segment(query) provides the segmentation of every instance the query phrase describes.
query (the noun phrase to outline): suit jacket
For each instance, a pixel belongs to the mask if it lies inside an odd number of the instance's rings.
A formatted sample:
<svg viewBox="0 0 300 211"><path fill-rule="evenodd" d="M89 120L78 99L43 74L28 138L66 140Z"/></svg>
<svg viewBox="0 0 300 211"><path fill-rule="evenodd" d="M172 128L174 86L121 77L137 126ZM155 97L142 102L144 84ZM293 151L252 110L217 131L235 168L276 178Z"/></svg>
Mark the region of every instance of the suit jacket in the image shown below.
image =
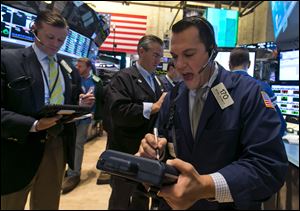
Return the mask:
<svg viewBox="0 0 300 211"><path fill-rule="evenodd" d="M156 94L154 92L140 73L135 66L119 71L112 80L108 88L106 98L108 101L108 106L112 116L111 126L113 137L109 144L109 148L116 150L133 154L137 152L141 141L145 134L152 131L157 115L155 114L150 116L150 120L145 118L143 115L143 102L151 102L153 103L157 101L162 93L156 82Z"/></svg>
<svg viewBox="0 0 300 211"><path fill-rule="evenodd" d="M174 87L166 77L166 75L163 75L159 77L159 78L163 85L166 91L171 91L173 87Z"/></svg>
<svg viewBox="0 0 300 211"><path fill-rule="evenodd" d="M175 99L175 112L173 124L176 136L176 142L172 134L171 128L166 128L164 123L169 119L169 109L171 101L170 94L167 95L160 112L159 119L162 123L160 132L164 134L169 142L174 140L177 157L187 162L191 163L200 174L208 174L216 172L220 172L226 180L235 203L221 203L204 200L200 200L193 205L190 209L224 209L228 208L245 209L260 209L260 203L265 200L280 189L285 180L288 164L285 149L279 133L280 129L280 121L275 109L265 107L264 101L261 95L261 88L254 79L231 73L219 66L219 70L218 75L212 86L213 87L222 82L228 91L234 102L234 104L222 110L210 89L200 118L195 140L192 135L189 117L189 96L187 87L181 82L177 96Z"/></svg>
<svg viewBox="0 0 300 211"><path fill-rule="evenodd" d="M44 85L41 70L41 66L32 47L22 49L11 49L1 50L1 170L1 195L18 191L28 185L34 176L42 159L44 150L44 142L46 131L36 132L29 132L36 119L37 113L44 104ZM78 72L74 71L70 74L60 65L65 81L65 104L78 104L78 96L80 93L80 78ZM66 160L70 166L73 166L75 147L76 126L72 123L63 125L63 130L59 135L63 136L65 156ZM27 83L24 90L18 90L14 87L10 88L11 82L20 80L17 84ZM23 76L27 77L26 81Z"/></svg>

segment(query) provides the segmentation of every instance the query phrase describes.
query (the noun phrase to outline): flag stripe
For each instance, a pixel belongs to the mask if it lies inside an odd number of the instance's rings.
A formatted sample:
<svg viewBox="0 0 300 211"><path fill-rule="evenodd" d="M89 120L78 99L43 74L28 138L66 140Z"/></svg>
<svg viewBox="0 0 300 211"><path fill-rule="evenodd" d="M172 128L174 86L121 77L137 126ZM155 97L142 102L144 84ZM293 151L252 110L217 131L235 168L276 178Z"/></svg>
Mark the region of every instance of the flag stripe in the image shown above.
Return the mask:
<svg viewBox="0 0 300 211"><path fill-rule="evenodd" d="M138 25L143 27L144 26L146 22L133 21L127 20L122 19L122 20L113 19L114 22L119 24L124 23L133 24Z"/></svg>
<svg viewBox="0 0 300 211"><path fill-rule="evenodd" d="M109 13L114 17L122 17L129 18L127 17L132 18L144 19L147 20L147 16L137 15L124 14L116 13Z"/></svg>
<svg viewBox="0 0 300 211"><path fill-rule="evenodd" d="M138 44L138 40L131 40L117 39L107 38L106 41L106 43L112 43L114 42L118 44L118 43L127 44L133 44L137 45Z"/></svg>
<svg viewBox="0 0 300 211"><path fill-rule="evenodd" d="M114 41L116 42L105 42L105 44L111 44L112 45L114 43L118 45L131 46L137 47L135 46L137 46L137 43L127 43L129 42L125 43L118 42Z"/></svg>
<svg viewBox="0 0 300 211"><path fill-rule="evenodd" d="M143 33L128 32L116 32L116 36L120 36L127 37L129 34L131 38L138 38L138 39L144 35ZM108 37L112 37L114 33L112 31Z"/></svg>
<svg viewBox="0 0 300 211"><path fill-rule="evenodd" d="M124 49L118 48L118 51L116 50L114 51L118 52L124 52L132 54L135 54L136 52L136 50ZM112 51L112 48L101 47L101 50L104 51Z"/></svg>
<svg viewBox="0 0 300 211"><path fill-rule="evenodd" d="M110 33L103 44L101 45L100 50L120 52L131 53L136 53L136 51L139 39L146 34L147 26L147 16L127 14L111 13L102 14L110 21ZM115 44L115 48L114 45L112 45Z"/></svg>

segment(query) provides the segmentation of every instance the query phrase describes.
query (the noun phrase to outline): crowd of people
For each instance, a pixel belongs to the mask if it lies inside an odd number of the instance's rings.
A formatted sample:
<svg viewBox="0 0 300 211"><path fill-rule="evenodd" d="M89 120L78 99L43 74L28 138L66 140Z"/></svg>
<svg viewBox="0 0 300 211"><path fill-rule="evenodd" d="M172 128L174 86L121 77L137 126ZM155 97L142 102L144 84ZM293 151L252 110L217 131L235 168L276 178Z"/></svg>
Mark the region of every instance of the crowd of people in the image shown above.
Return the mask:
<svg viewBox="0 0 300 211"><path fill-rule="evenodd" d="M238 48L232 51L229 61L231 72L226 70L214 60L217 54L217 48L213 27L208 21L200 17L183 18L172 26L171 53L172 59L168 66L166 75L156 76L155 71L163 55L163 41L155 35L145 35L139 40L137 48L138 59L135 64L116 73L109 84L104 87L100 78L91 71L91 61L86 58L78 58L74 71L58 54L69 31L67 21L58 13L43 10L37 17L32 27L35 38L33 45L23 49L1 49L1 209L24 209L30 192L30 209L59 209L60 195L74 189L80 181L83 152L83 146L87 139L88 125L101 122L107 133L107 148L151 159L157 159L157 148L161 160L175 167L179 172L178 183L162 187L157 194L155 209L260 209L262 203L278 191L285 181L288 165L287 157L282 140L286 125L278 107L272 103L274 95L267 85L247 75L249 64L249 53L246 49ZM131 183L112 175L110 179L111 192L108 209L149 209L149 197L146 186ZM42 106L51 104L88 106L93 114L77 121L62 121L63 114L48 117L38 116ZM157 142L152 132L154 127L158 128L159 136Z"/></svg>

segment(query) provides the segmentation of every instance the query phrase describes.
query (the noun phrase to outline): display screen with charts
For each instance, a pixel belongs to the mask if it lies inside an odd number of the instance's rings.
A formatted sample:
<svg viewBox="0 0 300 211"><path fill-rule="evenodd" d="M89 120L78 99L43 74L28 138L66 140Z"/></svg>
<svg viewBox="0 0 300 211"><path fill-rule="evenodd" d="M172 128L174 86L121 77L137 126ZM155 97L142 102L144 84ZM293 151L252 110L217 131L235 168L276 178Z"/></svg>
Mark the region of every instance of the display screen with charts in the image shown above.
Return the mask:
<svg viewBox="0 0 300 211"><path fill-rule="evenodd" d="M287 51L281 51L279 55L279 80L282 81L298 81L299 79L299 50L291 50Z"/></svg>
<svg viewBox="0 0 300 211"><path fill-rule="evenodd" d="M277 99L276 99L278 107L279 107L283 115L289 115L297 117L299 117L299 86L297 85L272 85L272 89Z"/></svg>

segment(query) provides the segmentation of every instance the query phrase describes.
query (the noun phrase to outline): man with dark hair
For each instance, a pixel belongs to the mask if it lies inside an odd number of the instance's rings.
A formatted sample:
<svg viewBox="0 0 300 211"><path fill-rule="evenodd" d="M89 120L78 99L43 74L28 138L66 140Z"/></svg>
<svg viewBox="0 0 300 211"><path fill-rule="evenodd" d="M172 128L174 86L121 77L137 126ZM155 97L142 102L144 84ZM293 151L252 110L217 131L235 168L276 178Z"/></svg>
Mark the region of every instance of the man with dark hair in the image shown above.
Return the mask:
<svg viewBox="0 0 300 211"><path fill-rule="evenodd" d="M215 62L216 48L213 27L207 20L199 17L189 17L181 20L172 26L171 53L177 70L183 78L184 83L180 83L177 89L173 89L166 97L159 113L159 133L166 138L158 138L158 144L152 134L147 134L141 142L140 148L136 155L155 159L157 147L161 152L166 150L167 158L175 158L166 162L174 167L181 173L176 184L160 188L158 195L164 199L160 205L160 209L201 209L205 210L216 209L260 209L262 201L266 200L280 189L285 180L288 164L285 149L279 133L280 129L280 120L268 97L263 94L261 88L254 79L229 72Z"/></svg>
<svg viewBox="0 0 300 211"><path fill-rule="evenodd" d="M83 93L86 94L85 97L90 96L93 100L90 105L92 108L93 116L88 118L82 119L76 122L77 133L76 136L75 155L74 168L68 167L63 183L62 188L62 193L64 194L69 192L73 190L78 185L80 181L81 169L83 159L84 149L84 144L86 143L88 136L88 129L91 124L101 123L103 114L103 87L102 80L97 76L92 73L92 63L90 59L86 58L78 58L76 66L81 78L81 88ZM79 99L82 99L83 94L81 94Z"/></svg>
<svg viewBox="0 0 300 211"><path fill-rule="evenodd" d="M249 58L249 50L245 48L236 48L231 51L230 55L229 66L231 72L249 77L251 77L247 72L251 62ZM262 91L263 91L268 95L272 102L272 103L276 110L281 122L281 126L280 133L281 137L283 136L286 130L286 126L287 126L284 118L277 104L276 103L276 97L271 88L267 83L263 81L257 80L258 83L261 87Z"/></svg>
<svg viewBox="0 0 300 211"><path fill-rule="evenodd" d="M24 209L28 195L30 192L30 209L49 210L57 210L59 206L61 187L66 162L73 167L76 129L74 123L63 124L58 122L62 115L58 115L51 117L39 117L38 113L45 104L78 104L78 99L80 92L80 76L68 66L66 62L56 55L68 34L68 26L66 20L59 14L48 11L44 11L39 14L32 29L35 36L35 40L32 46L24 49L11 49L1 50L1 170L1 209ZM92 99L88 95L80 104L87 105Z"/></svg>
<svg viewBox="0 0 300 211"><path fill-rule="evenodd" d="M163 54L163 43L161 39L153 35L146 35L139 40L137 51L139 58L134 66L119 71L113 78L108 88L105 98L108 102L105 106L108 106L112 116L110 125L113 135L109 141L108 148L132 154L134 154L138 149L141 138L147 133L153 130L154 125L159 110L166 94L162 94L162 87L160 87L154 72ZM142 192L137 190L135 185L117 177L111 175L111 184L112 192L109 201L109 205L108 209L113 209L117 210L122 209L149 209L149 200Z"/></svg>
<svg viewBox="0 0 300 211"><path fill-rule="evenodd" d="M179 82L180 78L179 74L177 72L174 64L172 60L168 63L167 69L167 73L166 74L159 77L159 78L163 85L166 91L170 91L176 84L177 83Z"/></svg>

